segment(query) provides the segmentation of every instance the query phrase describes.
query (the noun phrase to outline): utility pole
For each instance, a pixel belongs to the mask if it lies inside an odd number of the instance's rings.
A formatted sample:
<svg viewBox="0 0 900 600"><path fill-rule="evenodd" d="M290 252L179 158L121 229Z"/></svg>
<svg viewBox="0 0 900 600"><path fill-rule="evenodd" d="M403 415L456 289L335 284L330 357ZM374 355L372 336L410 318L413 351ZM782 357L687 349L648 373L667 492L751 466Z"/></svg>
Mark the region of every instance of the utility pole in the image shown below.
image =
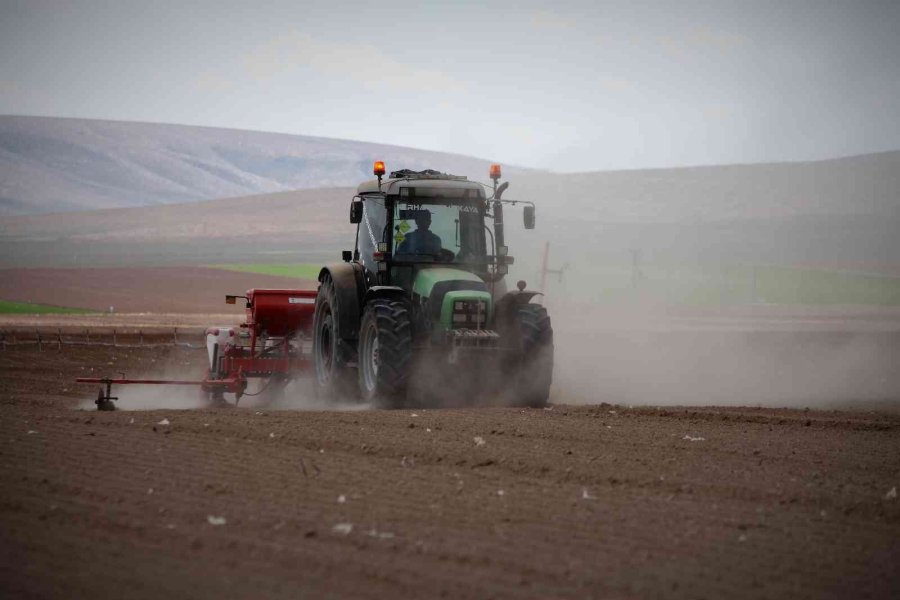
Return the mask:
<svg viewBox="0 0 900 600"><path fill-rule="evenodd" d="M564 264L560 269L552 269L548 267L549 252L550 246L549 242L545 242L542 262L540 282L540 286L539 288L542 293L546 293L546 278L547 274L554 274L558 276L558 281L562 282L563 274L569 264Z"/></svg>
<svg viewBox="0 0 900 600"><path fill-rule="evenodd" d="M644 275L641 268L641 251L638 249L632 249L631 252L632 274L632 288L637 289L640 281L644 278Z"/></svg>
<svg viewBox="0 0 900 600"><path fill-rule="evenodd" d="M544 293L546 286L546 277L548 266L549 242L545 242L541 270L539 290Z"/></svg>

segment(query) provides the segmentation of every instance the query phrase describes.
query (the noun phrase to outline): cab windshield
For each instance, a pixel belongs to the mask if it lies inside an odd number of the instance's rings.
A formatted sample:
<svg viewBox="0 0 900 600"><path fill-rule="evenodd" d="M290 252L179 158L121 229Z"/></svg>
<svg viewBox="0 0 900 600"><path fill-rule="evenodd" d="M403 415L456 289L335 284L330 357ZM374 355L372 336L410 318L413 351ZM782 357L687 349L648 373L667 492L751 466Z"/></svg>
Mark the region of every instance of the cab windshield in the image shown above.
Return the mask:
<svg viewBox="0 0 900 600"><path fill-rule="evenodd" d="M399 201L394 204L393 227L394 258L399 261L485 263L487 255L483 208L478 202L455 203L431 203L418 198L415 203Z"/></svg>

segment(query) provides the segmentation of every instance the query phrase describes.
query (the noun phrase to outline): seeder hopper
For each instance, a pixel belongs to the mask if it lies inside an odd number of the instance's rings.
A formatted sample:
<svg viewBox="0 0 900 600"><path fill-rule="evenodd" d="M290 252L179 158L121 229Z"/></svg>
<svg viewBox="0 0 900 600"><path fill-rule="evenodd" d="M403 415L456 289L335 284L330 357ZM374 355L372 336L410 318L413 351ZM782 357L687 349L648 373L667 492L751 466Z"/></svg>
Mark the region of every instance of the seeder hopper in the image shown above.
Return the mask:
<svg viewBox="0 0 900 600"><path fill-rule="evenodd" d="M264 392L275 397L290 379L307 374L311 367L311 333L316 297L316 290L272 289L249 289L244 296L226 296L226 303L233 304L239 299L246 300L246 320L239 327L227 326L211 327L206 330L206 341L209 363L204 380L129 379L125 378L78 378L76 382L101 384L96 402L98 410L115 410L117 397L112 396L112 385L167 385L199 387L212 406L227 405L225 394L234 394L235 406L244 395L258 395ZM265 380L257 392L246 392L250 378Z"/></svg>

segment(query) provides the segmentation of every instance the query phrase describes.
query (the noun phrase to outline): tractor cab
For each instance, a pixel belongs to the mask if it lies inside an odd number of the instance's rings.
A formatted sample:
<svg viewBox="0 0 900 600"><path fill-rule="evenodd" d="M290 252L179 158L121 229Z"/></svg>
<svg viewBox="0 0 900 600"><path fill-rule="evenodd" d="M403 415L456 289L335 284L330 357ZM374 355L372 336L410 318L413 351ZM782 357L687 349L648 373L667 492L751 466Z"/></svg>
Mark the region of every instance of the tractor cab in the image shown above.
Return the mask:
<svg viewBox="0 0 900 600"><path fill-rule="evenodd" d="M359 227L354 258L361 261L378 285L398 285L410 290L417 272L434 266L454 267L488 277L489 269L497 263L493 235L485 222L490 213L484 187L465 178L431 171L404 171L391 172L389 179L368 181L359 186L351 213L356 209Z"/></svg>

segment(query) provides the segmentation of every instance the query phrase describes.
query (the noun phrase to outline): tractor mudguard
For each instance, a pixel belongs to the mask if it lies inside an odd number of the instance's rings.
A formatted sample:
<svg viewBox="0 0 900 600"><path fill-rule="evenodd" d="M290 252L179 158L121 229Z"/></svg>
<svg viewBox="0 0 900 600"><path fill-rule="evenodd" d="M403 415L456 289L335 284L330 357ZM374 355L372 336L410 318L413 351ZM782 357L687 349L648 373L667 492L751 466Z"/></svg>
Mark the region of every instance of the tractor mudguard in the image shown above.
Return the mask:
<svg viewBox="0 0 900 600"><path fill-rule="evenodd" d="M495 311L495 319L500 323L509 316L517 305L528 304L533 297L539 295L543 295L542 292L523 290L514 290L504 294L496 304Z"/></svg>
<svg viewBox="0 0 900 600"><path fill-rule="evenodd" d="M407 293L402 287L396 286L372 286L366 290L363 301L363 307L371 300L375 298L384 298L407 299L409 297Z"/></svg>
<svg viewBox="0 0 900 600"><path fill-rule="evenodd" d="M366 287L363 267L358 263L335 263L322 268L317 279L321 282L327 275L332 279L336 295L339 323L338 330L343 341L352 342L354 347L358 338L361 316L361 308Z"/></svg>

